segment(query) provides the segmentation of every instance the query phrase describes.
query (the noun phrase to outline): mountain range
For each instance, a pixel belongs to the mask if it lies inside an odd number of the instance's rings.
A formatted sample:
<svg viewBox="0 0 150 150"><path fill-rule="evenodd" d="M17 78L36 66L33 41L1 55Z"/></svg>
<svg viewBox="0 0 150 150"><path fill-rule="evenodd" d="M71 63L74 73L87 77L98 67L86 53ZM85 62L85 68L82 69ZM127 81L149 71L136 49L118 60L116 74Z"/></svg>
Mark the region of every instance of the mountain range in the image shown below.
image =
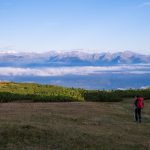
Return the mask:
<svg viewBox="0 0 150 150"><path fill-rule="evenodd" d="M108 66L121 65L146 64L150 64L150 55L147 55L136 53L129 51L114 53L92 53L77 51L63 52L55 51L51 51L43 53L22 53L11 51L6 52L1 50L0 55L0 67L45 67L49 67L76 66Z"/></svg>
<svg viewBox="0 0 150 150"><path fill-rule="evenodd" d="M76 51L64 52L66 51L52 51L41 53L30 52L23 53L25 52L5 51L0 51L0 81L30 82L34 82L38 83L59 85L69 87L76 87L90 89L112 89L123 88L121 89L134 88L149 87L150 83L150 55L145 55L129 51L114 53L95 53Z"/></svg>

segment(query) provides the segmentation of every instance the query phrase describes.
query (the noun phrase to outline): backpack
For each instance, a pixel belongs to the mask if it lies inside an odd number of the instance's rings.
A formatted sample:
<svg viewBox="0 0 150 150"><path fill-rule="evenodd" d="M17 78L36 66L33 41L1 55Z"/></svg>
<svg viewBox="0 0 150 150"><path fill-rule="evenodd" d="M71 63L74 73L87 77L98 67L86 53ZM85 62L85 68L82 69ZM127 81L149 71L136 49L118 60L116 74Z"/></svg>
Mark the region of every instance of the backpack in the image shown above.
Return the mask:
<svg viewBox="0 0 150 150"><path fill-rule="evenodd" d="M140 109L144 107L144 98L140 97L137 99L137 107L140 108Z"/></svg>

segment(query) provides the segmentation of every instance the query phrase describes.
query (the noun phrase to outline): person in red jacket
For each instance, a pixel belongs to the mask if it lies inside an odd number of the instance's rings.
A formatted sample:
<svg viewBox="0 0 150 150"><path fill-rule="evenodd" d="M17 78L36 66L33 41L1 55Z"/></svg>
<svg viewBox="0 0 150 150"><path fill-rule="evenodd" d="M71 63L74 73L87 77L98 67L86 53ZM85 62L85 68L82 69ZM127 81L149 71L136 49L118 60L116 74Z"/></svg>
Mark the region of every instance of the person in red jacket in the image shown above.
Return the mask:
<svg viewBox="0 0 150 150"><path fill-rule="evenodd" d="M136 96L136 98L134 102L135 108L135 121L141 123L141 111L143 107L144 109L144 98L140 96Z"/></svg>

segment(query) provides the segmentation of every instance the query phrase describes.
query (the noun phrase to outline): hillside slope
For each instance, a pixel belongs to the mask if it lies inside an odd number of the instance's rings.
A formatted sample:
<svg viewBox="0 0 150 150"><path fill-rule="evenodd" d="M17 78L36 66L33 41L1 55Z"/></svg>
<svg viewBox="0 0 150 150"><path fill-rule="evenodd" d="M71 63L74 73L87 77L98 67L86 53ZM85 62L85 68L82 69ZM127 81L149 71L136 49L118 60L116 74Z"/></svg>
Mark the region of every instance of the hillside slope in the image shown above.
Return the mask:
<svg viewBox="0 0 150 150"><path fill-rule="evenodd" d="M87 101L92 102L90 101L103 102L116 102L121 101L125 98L133 98L137 95L141 95L142 96L146 99L150 99L150 88L144 89L138 89L118 90L90 90L75 88L69 88L52 85L46 85L31 83L24 83L4 82L0 82L0 102L27 102L83 102Z"/></svg>

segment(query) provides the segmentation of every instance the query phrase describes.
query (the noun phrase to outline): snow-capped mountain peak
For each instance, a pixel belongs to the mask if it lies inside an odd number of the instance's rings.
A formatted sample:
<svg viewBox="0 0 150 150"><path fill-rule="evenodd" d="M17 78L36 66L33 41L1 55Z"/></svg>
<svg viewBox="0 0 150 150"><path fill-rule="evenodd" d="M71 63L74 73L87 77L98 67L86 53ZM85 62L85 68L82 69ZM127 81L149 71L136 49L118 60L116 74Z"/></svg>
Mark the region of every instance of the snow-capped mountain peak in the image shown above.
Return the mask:
<svg viewBox="0 0 150 150"><path fill-rule="evenodd" d="M25 67L43 67L54 66L52 67L61 66L103 66L107 65L108 66L126 64L137 64L141 63L146 64L150 63L150 55L144 55L128 51L115 53L88 53L80 51L70 51L66 52L60 51L59 52L55 51L51 51L43 53L27 53L29 52L23 53L18 53L14 51L0 51L0 66L6 66Z"/></svg>

